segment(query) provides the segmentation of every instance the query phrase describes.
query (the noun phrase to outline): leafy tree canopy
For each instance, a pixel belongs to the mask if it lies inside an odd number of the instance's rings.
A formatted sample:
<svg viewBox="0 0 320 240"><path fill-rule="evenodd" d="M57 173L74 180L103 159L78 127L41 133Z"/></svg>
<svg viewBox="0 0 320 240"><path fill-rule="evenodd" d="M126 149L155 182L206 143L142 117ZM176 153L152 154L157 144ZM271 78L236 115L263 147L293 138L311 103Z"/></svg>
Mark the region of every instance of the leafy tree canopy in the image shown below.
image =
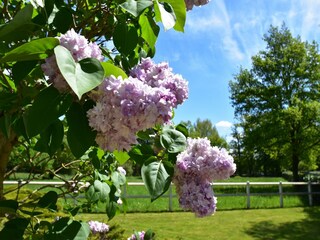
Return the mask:
<svg viewBox="0 0 320 240"><path fill-rule="evenodd" d="M284 23L281 28L271 26L268 32L263 39L266 43L266 49L261 51L256 55L252 57L252 69L241 68L229 85L232 104L235 109L235 115L243 129L243 143L245 148L266 153L270 157L279 161L284 168L289 167L293 172L294 180L298 180L299 163L312 161L318 154L320 109L319 99L320 75L320 56L318 52L318 44L314 42L303 42L300 37L294 37Z"/></svg>

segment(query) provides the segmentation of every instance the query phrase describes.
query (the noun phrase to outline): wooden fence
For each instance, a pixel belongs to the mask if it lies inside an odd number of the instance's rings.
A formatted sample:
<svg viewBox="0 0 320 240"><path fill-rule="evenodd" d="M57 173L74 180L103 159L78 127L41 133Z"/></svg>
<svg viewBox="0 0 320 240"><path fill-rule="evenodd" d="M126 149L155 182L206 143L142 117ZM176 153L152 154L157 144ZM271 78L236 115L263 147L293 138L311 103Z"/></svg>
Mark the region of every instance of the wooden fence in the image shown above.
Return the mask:
<svg viewBox="0 0 320 240"><path fill-rule="evenodd" d="M313 195L320 194L320 192L312 190L312 186L319 185L320 187L320 182L258 182L230 182L216 183L212 183L213 186L245 186L245 193L235 193L219 194L215 194L216 197L222 196L223 197L242 196L246 196L246 205L247 209L250 209L250 200L251 196L270 196L279 195L279 207L282 208L283 204L284 196L289 195L308 195L309 206L313 206ZM9 185L14 185L16 184L21 185L25 184L36 185L49 185L54 186L66 184L64 182L58 181L54 182L36 181L32 181L28 182L24 181L5 181L4 184ZM128 182L126 187L124 184L122 195L125 198L150 198L150 195L131 195L127 193L127 187L145 186L143 182ZM278 185L278 192L254 193L250 191L251 186L258 186L256 185L273 186ZM167 192L168 193L160 197L168 198L168 208L171 212L173 208L173 199L177 197L172 190L172 184ZM307 186L307 191L301 192L283 192L283 186Z"/></svg>

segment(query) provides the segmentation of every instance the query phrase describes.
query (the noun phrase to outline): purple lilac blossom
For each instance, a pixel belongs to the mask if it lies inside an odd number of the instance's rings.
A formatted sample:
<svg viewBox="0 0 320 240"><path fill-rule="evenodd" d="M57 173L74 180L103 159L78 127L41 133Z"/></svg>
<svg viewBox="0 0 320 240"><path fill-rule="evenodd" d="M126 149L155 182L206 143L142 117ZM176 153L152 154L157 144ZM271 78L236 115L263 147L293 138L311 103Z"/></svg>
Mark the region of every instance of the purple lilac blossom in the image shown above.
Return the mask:
<svg viewBox="0 0 320 240"><path fill-rule="evenodd" d="M88 58L95 58L102 62L103 56L101 51L99 47L96 43L89 42L85 37L78 34L72 29L59 37L59 41L61 46L63 46L69 50L73 57L76 62L78 62L83 59ZM46 59L45 58L45 63L41 65L41 67L45 74L48 78L49 82L52 82L55 87L61 92L70 91L70 87L62 75L59 69L57 64L55 55L53 55Z"/></svg>
<svg viewBox="0 0 320 240"><path fill-rule="evenodd" d="M93 233L91 234L104 233L105 233L109 231L109 225L108 225L102 222L89 220L91 221L88 222L91 232Z"/></svg>
<svg viewBox="0 0 320 240"><path fill-rule="evenodd" d="M213 214L216 209L216 205L217 201L213 194L213 191L210 183L214 180L228 179L235 172L236 168L232 156L230 156L226 150L211 146L210 141L206 138L199 138L195 139L189 138L187 140L187 149L177 156L177 160L175 168L175 172L173 180L176 186L180 205L183 209L195 212L196 216L201 217L207 216Z"/></svg>
<svg viewBox="0 0 320 240"><path fill-rule="evenodd" d="M143 231L139 232L138 233L140 240L144 240L144 238L145 232ZM137 239L135 235L136 234L132 234L132 236L126 240L136 240Z"/></svg>
<svg viewBox="0 0 320 240"><path fill-rule="evenodd" d="M188 11L192 10L194 6L202 6L207 4L208 2L209 4L209 0L185 0L185 2L187 10Z"/></svg>
<svg viewBox="0 0 320 240"><path fill-rule="evenodd" d="M157 124L162 124L168 121L172 118L172 108L169 101L165 101L171 98L171 94L167 89L161 88L153 88L147 85L135 78L130 77L124 81L121 77L117 78L111 76L104 81L99 87L98 92L98 96L96 96L96 106L91 109L87 112L89 124L97 133L96 141L102 149L111 151L118 150L129 150L132 144L137 144L136 132L150 128Z"/></svg>
<svg viewBox="0 0 320 240"><path fill-rule="evenodd" d="M119 166L117 169L117 171L125 176L126 176L126 171L123 167Z"/></svg>
<svg viewBox="0 0 320 240"><path fill-rule="evenodd" d="M171 100L172 102L174 108L179 104L182 104L188 97L188 82L182 78L182 76L178 74L174 74L168 64L169 63L163 62L156 65L150 58L142 59L141 63L131 70L130 75L139 79L147 84L152 87L163 87L167 89L172 93L175 98Z"/></svg>
<svg viewBox="0 0 320 240"><path fill-rule="evenodd" d="M166 64L155 65L150 59L146 59L132 71L132 76L124 80L120 77L116 78L113 76L106 78L104 82L99 86L97 91L90 96L96 101L96 105L87 112L90 126L97 131L96 141L101 148L109 151L120 150L129 150L133 144L137 144L136 134L138 131L145 130L159 124L164 124L169 123L173 116L173 109L187 98L188 94L187 82L173 74ZM153 71L166 73L164 75L158 74L154 75L145 72L151 71L147 66L158 66ZM177 80L176 84L172 83Z"/></svg>

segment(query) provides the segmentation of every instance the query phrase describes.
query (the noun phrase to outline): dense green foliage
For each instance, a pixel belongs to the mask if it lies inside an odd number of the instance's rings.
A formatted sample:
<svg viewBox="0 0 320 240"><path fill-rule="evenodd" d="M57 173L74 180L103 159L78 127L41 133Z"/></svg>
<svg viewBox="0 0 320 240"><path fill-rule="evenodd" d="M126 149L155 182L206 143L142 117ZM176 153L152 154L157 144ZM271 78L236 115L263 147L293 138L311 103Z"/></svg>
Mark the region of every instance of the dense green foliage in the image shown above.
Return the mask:
<svg viewBox="0 0 320 240"><path fill-rule="evenodd" d="M89 125L87 112L95 104L89 96L92 91L103 82L105 78L111 76L127 78L129 71L139 63L141 59L154 56L156 40L160 32L160 21L165 30L173 29L183 33L186 16L186 6L184 0L166 0L162 1L142 0L106 0L102 1L72 0L65 1L61 0L10 0L0 3L0 213L5 222L0 232L0 238L29 239L86 239L90 232L88 224L82 221L74 221L73 217L79 209L90 209L101 202L107 205L105 211L109 220L115 216L119 208L117 201L121 194L121 188L126 182L125 174L117 169L130 158L142 166L142 175L153 201L166 191L173 175L173 167L178 153L185 149L187 130L182 126L156 126L144 132L138 133L138 144L128 152L120 150L111 152L100 150L95 141L97 133ZM32 200L38 205L31 211L25 211L18 195L19 189L14 200L6 198L2 183L8 175L15 172L18 168L31 171L27 180L48 177L54 177L64 181L66 185L57 192L51 191ZM102 61L92 57L82 59L77 62L66 48L59 44L58 37L71 29L97 44L103 55ZM86 202L80 206L76 206L65 209L70 216L53 221L41 220L43 208L55 212L57 199L66 197L67 193L76 196L83 193L86 197ZM48 82L41 66L53 53L60 74L65 80L70 91L65 93ZM65 179L61 173L74 173L72 179ZM149 232L144 239L151 239L154 235ZM7 173L7 166L11 172Z"/></svg>
<svg viewBox="0 0 320 240"><path fill-rule="evenodd" d="M220 136L216 128L209 119L201 120L202 119L197 119L195 123L191 123L190 121L184 122L182 122L182 124L186 125L189 131L189 136L193 138L197 138L199 137L203 138L205 137L209 139L211 143L212 146L217 146L226 148L229 146L228 145L225 139Z"/></svg>
<svg viewBox="0 0 320 240"><path fill-rule="evenodd" d="M318 50L318 44L314 42L310 43L304 42L298 37L293 37L288 28L284 24L281 28L271 27L268 33L264 35L263 39L266 43L266 49L261 51L256 55L252 57L252 69L241 69L230 83L230 89L232 104L235 109L235 115L239 122L238 128L234 128L234 137L233 146L236 159L243 173L253 174L262 173L271 175L278 174L287 169L292 171L294 181L299 179L298 170L311 170L319 167L319 134L320 106L319 102L320 56Z"/></svg>

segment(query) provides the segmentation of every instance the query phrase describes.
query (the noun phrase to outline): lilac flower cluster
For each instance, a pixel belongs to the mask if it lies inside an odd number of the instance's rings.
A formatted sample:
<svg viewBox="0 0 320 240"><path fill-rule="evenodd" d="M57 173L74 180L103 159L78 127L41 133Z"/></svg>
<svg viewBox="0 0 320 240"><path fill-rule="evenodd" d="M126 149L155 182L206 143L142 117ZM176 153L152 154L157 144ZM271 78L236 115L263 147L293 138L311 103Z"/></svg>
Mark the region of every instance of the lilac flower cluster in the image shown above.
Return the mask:
<svg viewBox="0 0 320 240"><path fill-rule="evenodd" d="M141 61L141 63L131 70L130 75L133 77L137 78L153 88L164 88L170 90L170 99L172 102L172 107L176 107L178 104L182 104L188 97L188 82L183 79L181 75L173 73L167 62L163 62L159 64L155 64L150 58L146 58Z"/></svg>
<svg viewBox="0 0 320 240"><path fill-rule="evenodd" d="M132 76L124 80L121 77L117 78L113 76L106 78L104 82L99 86L97 93L93 98L96 100L96 106L87 112L90 126L97 131L96 141L102 149L111 151L116 150L129 150L132 144L137 144L136 132L155 126L157 124L163 124L171 121L173 109L187 98L188 94L187 82L173 74L166 64L162 67L154 64L150 59L146 59L132 71ZM157 73L151 74L151 69L157 68ZM162 75L158 74L160 72L166 72Z"/></svg>
<svg viewBox="0 0 320 240"><path fill-rule="evenodd" d="M140 240L144 240L144 238L145 232L143 231L139 232L138 233ZM137 239L135 234L132 234L132 236L126 240L136 240Z"/></svg>
<svg viewBox="0 0 320 240"><path fill-rule="evenodd" d="M96 43L90 42L83 36L79 35L72 29L60 36L59 41L61 46L63 46L68 49L71 53L75 61L78 62L83 59L88 58L95 58L102 62L103 56L101 51L99 47ZM65 80L60 71L57 64L55 55L53 55L46 59L45 58L45 63L41 65L42 70L43 70L45 75L49 76L49 81L53 83L53 84L58 90L62 92L69 91L70 89L69 85Z"/></svg>
<svg viewBox="0 0 320 240"><path fill-rule="evenodd" d="M198 139L187 138L187 149L178 155L175 169L175 173L173 181L175 183L179 199L180 206L184 209L194 211L197 217L202 217L210 215L214 213L216 209L216 205L217 201L213 194L213 191L210 183L215 180L219 180L228 178L236 171L236 166L232 158L225 149L220 149L217 147L212 147L209 140L206 138L196 138Z"/></svg>
<svg viewBox="0 0 320 240"><path fill-rule="evenodd" d="M185 0L186 7L188 11L193 9L194 6L201 6L205 5L210 1L208 0Z"/></svg>
<svg viewBox="0 0 320 240"><path fill-rule="evenodd" d="M106 224L102 222L90 220L88 223L91 231L93 235L94 234L104 234L108 232L109 230L109 225Z"/></svg>

